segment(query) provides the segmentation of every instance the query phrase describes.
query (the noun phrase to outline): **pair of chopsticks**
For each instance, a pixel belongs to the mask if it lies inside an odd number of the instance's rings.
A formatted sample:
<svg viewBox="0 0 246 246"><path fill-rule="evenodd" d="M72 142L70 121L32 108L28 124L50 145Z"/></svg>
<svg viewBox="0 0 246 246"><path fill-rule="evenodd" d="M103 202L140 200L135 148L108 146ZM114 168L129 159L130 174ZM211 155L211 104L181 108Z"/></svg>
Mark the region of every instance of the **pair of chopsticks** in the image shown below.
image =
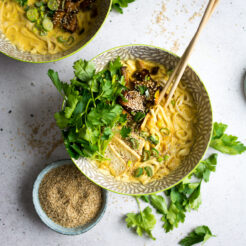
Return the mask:
<svg viewBox="0 0 246 246"><path fill-rule="evenodd" d="M174 93L185 71L185 69L188 63L188 61L196 43L201 32L207 23L207 22L211 16L219 2L219 0L210 0L197 30L194 36L179 61L170 77L164 87L160 94L157 102L156 105L159 105L171 84L171 88L169 94L168 92L167 98L165 102L165 107L169 104Z"/></svg>

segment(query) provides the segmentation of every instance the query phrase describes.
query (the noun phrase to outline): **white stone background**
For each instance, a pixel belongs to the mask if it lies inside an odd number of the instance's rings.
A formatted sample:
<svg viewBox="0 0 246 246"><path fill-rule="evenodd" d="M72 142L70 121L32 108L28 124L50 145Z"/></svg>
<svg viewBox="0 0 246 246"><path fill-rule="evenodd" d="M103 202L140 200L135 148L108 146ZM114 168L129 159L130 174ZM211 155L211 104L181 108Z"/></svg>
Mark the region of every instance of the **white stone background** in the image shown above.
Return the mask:
<svg viewBox="0 0 246 246"><path fill-rule="evenodd" d="M156 227L153 232L157 239L153 241L144 237L138 237L126 227L124 220L125 213L138 211L134 198L110 193L107 210L103 218L98 225L85 234L77 236L64 236L52 231L42 223L33 208L31 193L33 183L38 173L50 162L68 157L62 144L58 144L61 138L58 128L54 124L53 115L61 104L61 99L46 75L48 69L52 68L59 71L62 80L69 80L72 75L72 63L79 58L90 59L103 51L119 45L140 43L155 45L172 51L181 55L196 29L206 5L207 1L203 0L137 0L125 10L123 15L111 12L105 24L99 33L91 43L78 53L61 61L49 64L31 64L19 62L0 54L0 188L0 245L50 246L101 245L177 245L178 241L195 227L204 224L209 226L216 237L209 240L206 245L238 246L246 245L246 213L245 154L240 156L231 156L219 154L217 171L211 175L210 182L202 186L202 204L197 212L187 213L185 223L181 224L178 228L167 234L162 230L158 215ZM243 80L246 69L246 0L221 0L220 5L203 32L191 58L190 63L199 74L204 82L211 97L215 121L220 121L229 125L228 132L238 136L246 144L246 100L243 94Z"/></svg>

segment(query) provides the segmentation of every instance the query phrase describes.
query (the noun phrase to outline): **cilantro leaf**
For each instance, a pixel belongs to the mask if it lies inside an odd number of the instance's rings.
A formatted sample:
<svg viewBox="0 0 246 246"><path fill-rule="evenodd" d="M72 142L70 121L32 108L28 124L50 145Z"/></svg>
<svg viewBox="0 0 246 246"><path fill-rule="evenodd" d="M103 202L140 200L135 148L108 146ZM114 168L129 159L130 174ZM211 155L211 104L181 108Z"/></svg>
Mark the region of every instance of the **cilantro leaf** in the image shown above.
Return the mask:
<svg viewBox="0 0 246 246"><path fill-rule="evenodd" d="M130 131L131 133L131 128L129 127L123 126L120 131L120 133L122 137L122 138L126 138L129 137Z"/></svg>
<svg viewBox="0 0 246 246"><path fill-rule="evenodd" d="M82 81L86 81L91 80L95 72L95 67L93 63L81 59L77 61L73 64L74 72L77 78L78 78Z"/></svg>
<svg viewBox="0 0 246 246"><path fill-rule="evenodd" d="M142 95L144 95L148 88L144 85L137 85L136 88L140 93Z"/></svg>
<svg viewBox="0 0 246 246"><path fill-rule="evenodd" d="M61 94L63 95L62 92L63 88L63 84L60 80L58 74L58 73L51 69L48 70L48 75L53 83L54 85Z"/></svg>
<svg viewBox="0 0 246 246"><path fill-rule="evenodd" d="M115 60L110 62L109 65L109 70L111 74L112 77L117 74L117 73L122 66L122 64L120 60L120 57L116 57L118 58L116 59Z"/></svg>
<svg viewBox="0 0 246 246"><path fill-rule="evenodd" d="M144 119L145 115L145 113L139 111L139 112L136 113L133 117L134 121L139 123L140 122Z"/></svg>
<svg viewBox="0 0 246 246"><path fill-rule="evenodd" d="M72 115L77 105L78 101L77 95L70 94L67 99L66 104L66 108L65 106L64 113L66 118L71 118Z"/></svg>
<svg viewBox="0 0 246 246"><path fill-rule="evenodd" d="M211 172L215 172L216 170L217 158L218 154L212 154L206 159L200 162L200 163L196 169L195 168L194 174L197 178L202 179L206 182L210 181L209 180L209 177Z"/></svg>
<svg viewBox="0 0 246 246"><path fill-rule="evenodd" d="M150 203L158 212L162 214L166 214L167 212L167 205L165 200L163 196L159 195L157 195L153 194L155 195L150 195Z"/></svg>
<svg viewBox="0 0 246 246"><path fill-rule="evenodd" d="M152 239L155 240L155 239L153 236L151 231L152 231L156 223L156 221L155 217L152 213L152 211L150 207L146 207L143 211L141 211L138 213L128 213L125 221L126 221L128 229L129 228L135 228L138 235L141 236L145 233Z"/></svg>
<svg viewBox="0 0 246 246"><path fill-rule="evenodd" d="M179 242L180 245L185 246L190 246L198 243L201 242L205 243L209 238L213 236L210 230L207 226L203 225L198 227L190 233L183 239Z"/></svg>
<svg viewBox="0 0 246 246"><path fill-rule="evenodd" d="M227 125L220 123L214 122L213 135L210 144L211 147L223 153L229 154L232 155L240 154L246 151L246 146L238 140L238 137L230 135L228 135L224 133L227 127Z"/></svg>
<svg viewBox="0 0 246 246"><path fill-rule="evenodd" d="M128 7L128 4L133 2L136 0L113 0L112 5L112 9L113 9L122 14L123 14L123 12L122 8L124 8Z"/></svg>

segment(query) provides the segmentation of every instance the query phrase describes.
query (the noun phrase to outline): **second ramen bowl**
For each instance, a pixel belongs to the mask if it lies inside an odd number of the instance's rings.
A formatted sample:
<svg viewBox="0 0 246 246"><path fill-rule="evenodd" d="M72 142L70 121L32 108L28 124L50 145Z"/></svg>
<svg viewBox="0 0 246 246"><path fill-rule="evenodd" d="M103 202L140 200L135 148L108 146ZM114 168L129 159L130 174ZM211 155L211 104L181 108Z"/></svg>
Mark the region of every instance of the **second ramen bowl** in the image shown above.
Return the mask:
<svg viewBox="0 0 246 246"><path fill-rule="evenodd" d="M17 49L15 45L14 45L4 37L4 34L0 31L0 52L14 59L26 62L37 63L43 63L55 61L60 60L73 54L77 52L84 47L93 39L100 29L104 23L109 13L111 8L112 0L106 0L102 1L96 1L98 14L95 18L95 21L91 24L90 28L84 38L74 46L65 51L54 54L40 55L42 54L32 54L29 52L24 52Z"/></svg>
<svg viewBox="0 0 246 246"><path fill-rule="evenodd" d="M91 180L98 185L111 191L122 194L135 195L155 193L169 188L175 185L183 179L196 168L206 151L209 143L212 131L212 110L209 97L204 85L196 73L191 67L187 67L182 79L183 82L191 94L197 107L197 122L195 126L196 134L195 141L188 156L184 158L182 162L177 169L173 171L168 175L159 180L156 180L147 184L133 183L125 182L117 180L112 176L104 173L94 164L83 158L77 160L73 160L79 169ZM98 71L103 69L107 65L109 61L113 60L119 57L124 60L131 59L141 59L159 63L164 65L169 70L173 69L179 60L179 57L163 49L151 46L141 45L128 45L130 46L117 47L103 53L94 58L93 61Z"/></svg>

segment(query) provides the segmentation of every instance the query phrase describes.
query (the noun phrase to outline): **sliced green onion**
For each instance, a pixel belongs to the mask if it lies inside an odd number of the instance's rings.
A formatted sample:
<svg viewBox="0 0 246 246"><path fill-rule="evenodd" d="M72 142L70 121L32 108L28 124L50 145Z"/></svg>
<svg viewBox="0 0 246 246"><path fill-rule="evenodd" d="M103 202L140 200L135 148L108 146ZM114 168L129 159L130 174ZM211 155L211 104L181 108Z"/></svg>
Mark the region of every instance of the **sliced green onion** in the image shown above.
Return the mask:
<svg viewBox="0 0 246 246"><path fill-rule="evenodd" d="M57 0L49 0L47 4L48 8L53 11L58 10L59 5Z"/></svg>
<svg viewBox="0 0 246 246"><path fill-rule="evenodd" d="M161 127L160 132L166 135L169 135L170 134L170 130L167 128L162 128Z"/></svg>
<svg viewBox="0 0 246 246"><path fill-rule="evenodd" d="M72 36L70 36L67 41L67 44L70 45L74 42L74 37Z"/></svg>
<svg viewBox="0 0 246 246"><path fill-rule="evenodd" d="M151 154L155 157L159 156L159 151L157 149L153 148L151 150Z"/></svg>
<svg viewBox="0 0 246 246"><path fill-rule="evenodd" d="M38 21L37 20L39 16L38 9L36 8L31 8L27 10L26 15L28 20L32 22Z"/></svg>
<svg viewBox="0 0 246 246"><path fill-rule="evenodd" d="M174 107L175 105L175 100L171 100L171 103Z"/></svg>
<svg viewBox="0 0 246 246"><path fill-rule="evenodd" d="M64 44L69 46L70 45L74 42L74 37L72 36L70 36L67 40L62 37L63 36L58 36L57 39L57 41Z"/></svg>
<svg viewBox="0 0 246 246"><path fill-rule="evenodd" d="M152 135L148 137L148 139L152 144L157 145L159 143L159 139L158 136L154 135Z"/></svg>
<svg viewBox="0 0 246 246"><path fill-rule="evenodd" d="M169 155L165 155L164 158L165 162L166 161L169 159Z"/></svg>
<svg viewBox="0 0 246 246"><path fill-rule="evenodd" d="M127 163L128 167L130 167L132 165L132 161L129 160Z"/></svg>
<svg viewBox="0 0 246 246"><path fill-rule="evenodd" d="M137 139L133 138L129 138L129 142L131 143L131 147L134 149L138 149L139 145L139 141Z"/></svg>
<svg viewBox="0 0 246 246"><path fill-rule="evenodd" d="M68 40L65 40L62 36L58 36L57 39L57 41L61 43L64 43Z"/></svg>
<svg viewBox="0 0 246 246"><path fill-rule="evenodd" d="M147 174L147 176L151 177L152 175L153 177L153 172L151 167L147 166L145 167L144 168Z"/></svg>
<svg viewBox="0 0 246 246"><path fill-rule="evenodd" d="M142 155L142 161L145 161L149 160L150 156L150 151L144 149Z"/></svg>
<svg viewBox="0 0 246 246"><path fill-rule="evenodd" d="M47 34L47 32L42 30L41 32L40 30L40 36L46 36Z"/></svg>
<svg viewBox="0 0 246 246"><path fill-rule="evenodd" d="M43 28L47 31L51 31L53 28L53 23L49 18L45 18L44 20L43 18L42 24Z"/></svg>
<svg viewBox="0 0 246 246"><path fill-rule="evenodd" d="M140 135L141 137L146 138L149 136L148 132L142 131L141 130Z"/></svg>
<svg viewBox="0 0 246 246"><path fill-rule="evenodd" d="M36 7L40 7L43 6L44 3L41 1L40 2L36 2L35 5Z"/></svg>
<svg viewBox="0 0 246 246"><path fill-rule="evenodd" d="M162 157L158 157L157 161L160 162L164 161L163 160L163 158Z"/></svg>
<svg viewBox="0 0 246 246"><path fill-rule="evenodd" d="M143 173L143 168L139 168L135 170L134 176L136 177L140 177Z"/></svg>

